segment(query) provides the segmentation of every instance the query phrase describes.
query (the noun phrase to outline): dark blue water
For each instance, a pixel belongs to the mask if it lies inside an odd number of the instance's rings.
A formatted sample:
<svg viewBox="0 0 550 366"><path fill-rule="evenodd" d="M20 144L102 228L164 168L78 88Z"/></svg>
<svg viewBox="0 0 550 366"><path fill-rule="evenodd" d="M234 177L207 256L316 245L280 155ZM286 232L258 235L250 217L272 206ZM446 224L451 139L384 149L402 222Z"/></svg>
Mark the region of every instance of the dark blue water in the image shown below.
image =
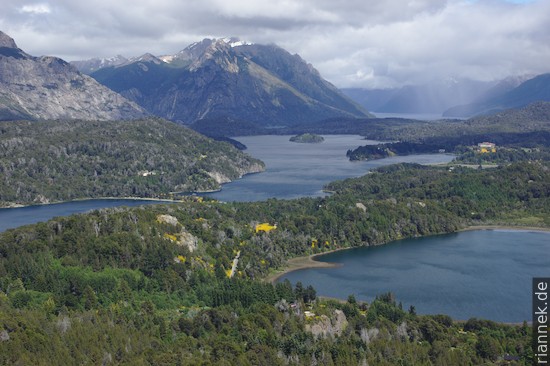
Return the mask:
<svg viewBox="0 0 550 366"><path fill-rule="evenodd" d="M413 162L423 164L433 164L451 161L455 156L446 154L436 154L414 155L361 162L350 162L346 155L347 150L354 149L359 146L380 143L372 140L365 140L361 137L356 135L324 135L325 141L317 144L295 143L289 141L290 136L260 136L238 137L237 140L248 146L247 153L265 162L266 166L266 171L260 174L249 175L244 178L225 185L221 191L206 195L224 201L254 201L265 200L269 198L290 199L301 197L312 197L326 195L322 190L327 183L336 180L364 175L371 169L400 162Z"/></svg>
<svg viewBox="0 0 550 366"><path fill-rule="evenodd" d="M352 293L360 300L372 301L376 295L390 291L394 293L398 301L402 301L405 310L412 304L420 314L447 314L456 319L482 318L505 322L531 321L531 285L533 277L550 277L550 233L544 232L501 230L479 230L446 235L396 241L383 246L352 249L322 256L318 260L341 263L343 267L324 269L309 269L292 272L279 280L287 278L293 283L300 281L306 285L313 285L320 295L345 299Z"/></svg>
<svg viewBox="0 0 550 366"><path fill-rule="evenodd" d="M4 231L11 228L15 228L24 225L45 221L57 216L67 216L73 214L87 212L96 209L120 206L135 206L139 205L159 203L158 201L129 199L94 199L90 200L86 200L60 203L56 204L40 205L30 206L18 208L4 208L0 209L0 232Z"/></svg>

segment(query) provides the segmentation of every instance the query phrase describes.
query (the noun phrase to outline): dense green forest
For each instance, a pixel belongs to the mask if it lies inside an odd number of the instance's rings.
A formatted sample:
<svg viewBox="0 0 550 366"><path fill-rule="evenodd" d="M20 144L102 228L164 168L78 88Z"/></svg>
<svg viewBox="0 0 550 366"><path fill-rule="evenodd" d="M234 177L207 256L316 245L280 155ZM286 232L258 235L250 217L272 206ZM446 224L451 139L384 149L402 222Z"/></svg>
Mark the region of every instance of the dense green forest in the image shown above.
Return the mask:
<svg viewBox="0 0 550 366"><path fill-rule="evenodd" d="M318 299L313 288L283 283L274 285L261 281L275 269L283 266L288 258L346 247L382 244L394 239L455 231L470 224L517 224L550 227L550 168L546 162L526 162L489 170L453 169L404 164L382 168L363 177L330 184L331 197L245 203L223 203L190 197L180 204L101 210L10 230L0 234L0 364L76 364L257 365L298 364L355 365L359 364L460 365L502 364L509 354L516 364L531 364L531 328L472 319L458 323L443 315L417 315L414 308L402 309L392 294L382 294L370 304L358 303L352 296L345 302Z"/></svg>
<svg viewBox="0 0 550 366"><path fill-rule="evenodd" d="M329 133L360 134L366 138L381 141L392 141L373 145L360 146L347 152L347 156L351 161L379 159L397 155L421 154L443 152L457 154L456 161L461 164L508 164L512 162L528 160L550 160L550 102L538 102L521 109L505 111L495 115L479 117L466 120L452 120L424 121L398 118L344 119L332 119L279 130L278 133L301 133L305 132L331 134ZM477 144L486 141L494 143L498 146L496 153L486 154L477 153Z"/></svg>
<svg viewBox="0 0 550 366"><path fill-rule="evenodd" d="M0 123L0 205L41 203L93 197L123 197L127 196L165 198L170 197L170 192L211 190L220 188L220 183L236 179L247 173L263 170L263 163L244 154L226 143L211 140L187 128L159 119L146 119L133 121L80 121L6 122Z"/></svg>
<svg viewBox="0 0 550 366"><path fill-rule="evenodd" d="M364 135L374 139L383 140L399 140L395 142L361 146L346 153L350 160L364 160L377 159L395 155L405 155L423 153L434 153L442 151L458 154L456 160L461 163L489 163L504 164L526 160L550 160L550 103L533 104L525 109L489 117L482 117L465 121L439 121L430 123L421 121L402 122L397 124L390 123L386 126L379 126L375 124L369 131L363 131ZM477 153L477 144L486 141L495 143L497 147L496 153L482 154ZM513 117L523 122L518 123Z"/></svg>
<svg viewBox="0 0 550 366"><path fill-rule="evenodd" d="M397 155L401 155L420 154L431 153L446 152L445 148L443 148L444 144L415 143L411 142L397 142L393 143L385 143L373 145L369 145L361 146L355 149L347 151L346 156L352 161L379 159Z"/></svg>
<svg viewBox="0 0 550 366"><path fill-rule="evenodd" d="M289 141L299 143L320 143L324 141L323 137L319 135L308 133L304 133L306 134L295 135L297 136L292 136L289 140Z"/></svg>

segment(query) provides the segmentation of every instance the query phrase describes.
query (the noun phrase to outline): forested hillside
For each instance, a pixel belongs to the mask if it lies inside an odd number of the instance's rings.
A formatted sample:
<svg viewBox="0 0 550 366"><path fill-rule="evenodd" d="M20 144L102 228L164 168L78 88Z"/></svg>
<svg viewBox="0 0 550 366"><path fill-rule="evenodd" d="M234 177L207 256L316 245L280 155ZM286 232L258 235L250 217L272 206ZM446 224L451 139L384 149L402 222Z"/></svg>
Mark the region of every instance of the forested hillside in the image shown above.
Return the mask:
<svg viewBox="0 0 550 366"><path fill-rule="evenodd" d="M219 189L221 184L238 178L245 174L263 170L263 163L239 151L226 143L211 140L191 130L160 119L145 119L132 121L80 121L6 122L0 123L0 205L42 203L92 197L140 197L169 198L171 192L185 192Z"/></svg>
<svg viewBox="0 0 550 366"><path fill-rule="evenodd" d="M354 365L362 363L388 365L403 363L432 365L499 364L507 354L519 359L518 364L529 364L532 356L530 344L531 330L526 326L503 325L472 319L465 323L456 323L446 316L418 316L413 308L403 310L391 294L383 294L371 304L358 303L352 296L344 303L316 299L315 289L286 283L274 285L259 281L291 257L353 246L382 244L393 239L455 231L470 224L503 223L550 227L550 169L543 163L531 162L492 170L448 169L404 164L381 169L364 177L331 184L334 195L323 198L247 203L221 203L192 198L178 204L104 210L62 218L1 233L0 239L0 364L158 364L207 365L303 364Z"/></svg>

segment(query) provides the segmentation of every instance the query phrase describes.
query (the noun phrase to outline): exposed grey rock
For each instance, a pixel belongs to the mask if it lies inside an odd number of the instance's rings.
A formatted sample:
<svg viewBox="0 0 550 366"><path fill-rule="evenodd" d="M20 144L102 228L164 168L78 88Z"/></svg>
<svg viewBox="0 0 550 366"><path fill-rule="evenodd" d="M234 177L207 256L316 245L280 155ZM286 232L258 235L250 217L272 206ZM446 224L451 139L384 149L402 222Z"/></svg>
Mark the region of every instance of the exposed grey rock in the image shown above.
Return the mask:
<svg viewBox="0 0 550 366"><path fill-rule="evenodd" d="M63 334L67 332L70 329L71 325L71 320L66 316L62 316L58 319L57 323L57 327L61 334Z"/></svg>
<svg viewBox="0 0 550 366"><path fill-rule="evenodd" d="M372 328L368 329L362 328L360 332L360 336L364 343L368 344L372 341L377 338L380 332L381 331L377 328Z"/></svg>
<svg viewBox="0 0 550 366"><path fill-rule="evenodd" d="M10 340L10 337L8 331L4 329L0 333L0 342L2 342Z"/></svg>
<svg viewBox="0 0 550 366"><path fill-rule="evenodd" d="M179 233L179 237L177 243L179 245L187 247L190 252L191 252L195 251L198 247L198 238L187 232L183 230Z"/></svg>
<svg viewBox="0 0 550 366"><path fill-rule="evenodd" d="M113 358L111 353L105 352L104 355L102 362L102 366L106 366L108 364L112 362Z"/></svg>
<svg viewBox="0 0 550 366"><path fill-rule="evenodd" d="M0 47L15 48L17 48L17 46L14 40L10 37L4 33L0 31Z"/></svg>
<svg viewBox="0 0 550 366"><path fill-rule="evenodd" d="M186 124L199 123L205 119L216 122L222 127L227 124L225 117L263 127L289 125L335 117L367 117L368 113L344 95L334 86L322 78L316 70L297 55L292 55L280 47L248 44L232 39L217 39L195 43L175 55L156 57L149 55L130 60L127 64L101 69L91 74L95 79L139 104L153 114ZM206 133L221 134L216 126Z"/></svg>
<svg viewBox="0 0 550 366"><path fill-rule="evenodd" d="M18 49L14 40L0 31L0 120L27 119L84 119L88 120L97 119L102 120L133 119L148 115L142 108L113 91L98 83L92 78L82 74L75 68L66 62L58 58L49 56L33 57Z"/></svg>
<svg viewBox="0 0 550 366"><path fill-rule="evenodd" d="M275 308L281 312L283 312L285 313L289 311L290 307L290 306L286 300L287 299L282 299L275 303Z"/></svg>
<svg viewBox="0 0 550 366"><path fill-rule="evenodd" d="M403 340L408 339L408 327L406 322L404 320L397 328L397 335L403 339Z"/></svg>
<svg viewBox="0 0 550 366"><path fill-rule="evenodd" d="M175 217L170 215L164 214L162 215L158 215L157 217L157 221L162 222L175 226L178 224L178 219Z"/></svg>
<svg viewBox="0 0 550 366"><path fill-rule="evenodd" d="M330 318L325 315L321 315L318 320L314 320L311 324L306 324L305 330L311 332L314 336L327 337L331 337L340 336L345 329L348 325L348 322L343 311L336 309Z"/></svg>
<svg viewBox="0 0 550 366"><path fill-rule="evenodd" d="M116 55L118 56L107 58L93 58L88 60L76 61L69 62L81 72L85 74L89 74L102 68L114 66L118 66L127 63L129 60L125 57L120 55Z"/></svg>

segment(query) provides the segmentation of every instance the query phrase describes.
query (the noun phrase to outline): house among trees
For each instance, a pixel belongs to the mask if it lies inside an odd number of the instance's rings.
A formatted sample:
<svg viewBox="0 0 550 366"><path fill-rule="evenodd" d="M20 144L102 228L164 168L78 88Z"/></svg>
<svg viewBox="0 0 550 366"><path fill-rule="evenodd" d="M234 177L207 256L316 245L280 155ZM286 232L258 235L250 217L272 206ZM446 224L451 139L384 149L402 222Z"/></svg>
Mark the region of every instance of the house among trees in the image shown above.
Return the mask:
<svg viewBox="0 0 550 366"><path fill-rule="evenodd" d="M478 151L481 153L487 153L492 152L492 153L496 152L496 146L494 143L488 142L481 142L483 143L478 143Z"/></svg>

